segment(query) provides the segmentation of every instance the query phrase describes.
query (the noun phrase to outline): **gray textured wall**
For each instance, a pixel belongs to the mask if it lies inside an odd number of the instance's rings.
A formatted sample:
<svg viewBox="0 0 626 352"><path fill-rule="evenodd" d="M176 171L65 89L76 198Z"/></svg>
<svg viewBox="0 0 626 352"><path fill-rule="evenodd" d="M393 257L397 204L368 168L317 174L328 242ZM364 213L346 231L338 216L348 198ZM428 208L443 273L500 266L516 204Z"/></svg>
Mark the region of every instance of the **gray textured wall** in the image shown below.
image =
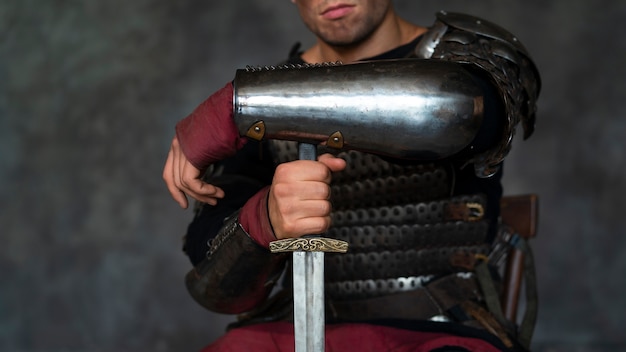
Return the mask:
<svg viewBox="0 0 626 352"><path fill-rule="evenodd" d="M230 317L206 312L189 298L183 286L183 277L190 266L181 251L181 236L192 212L180 210L167 194L159 175L176 121L191 111L198 103L232 77L234 70L249 64L271 64L283 59L293 41L312 42L287 0L189 1L146 0L120 1L3 0L0 5L0 351L195 351L217 337ZM444 9L467 12L495 21L516 33L532 53L544 77L536 135L527 142L516 142L506 168L505 185L509 194L535 192L541 195L540 237L534 242L539 270L541 309L534 343L537 351L626 351L625 318L626 229L622 205L626 193L625 120L626 1L544 0L525 1L397 0L397 6L408 18L428 26L435 11Z"/></svg>

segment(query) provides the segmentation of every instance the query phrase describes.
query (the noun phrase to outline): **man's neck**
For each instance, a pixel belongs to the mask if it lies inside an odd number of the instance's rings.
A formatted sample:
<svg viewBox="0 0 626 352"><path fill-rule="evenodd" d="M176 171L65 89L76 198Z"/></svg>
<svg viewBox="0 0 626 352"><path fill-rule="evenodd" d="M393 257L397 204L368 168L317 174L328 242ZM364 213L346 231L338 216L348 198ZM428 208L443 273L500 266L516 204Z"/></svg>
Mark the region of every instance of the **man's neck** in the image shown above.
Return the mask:
<svg viewBox="0 0 626 352"><path fill-rule="evenodd" d="M363 41L351 46L334 46L322 41L318 38L317 43L303 53L302 59L309 63L335 62L339 61L345 63L352 62L381 54L411 41L423 33L428 29L410 23L400 18L393 14L392 17L384 21L382 25L371 35Z"/></svg>

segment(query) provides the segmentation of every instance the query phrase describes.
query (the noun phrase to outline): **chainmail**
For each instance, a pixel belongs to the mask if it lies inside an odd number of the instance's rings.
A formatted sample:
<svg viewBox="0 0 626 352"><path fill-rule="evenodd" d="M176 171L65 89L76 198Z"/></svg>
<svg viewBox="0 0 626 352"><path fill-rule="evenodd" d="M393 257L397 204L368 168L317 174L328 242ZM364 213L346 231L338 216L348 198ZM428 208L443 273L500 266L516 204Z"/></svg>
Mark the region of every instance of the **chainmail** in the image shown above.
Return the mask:
<svg viewBox="0 0 626 352"><path fill-rule="evenodd" d="M480 216L475 219L459 217L449 210L455 207L473 204L483 208L487 205L483 195L450 196L455 173L450 168L436 163L400 165L389 162L380 157L355 151L342 151L336 155L348 161L346 169L334 175L331 183L333 211L331 215L333 225L326 236L347 241L350 246L347 254L326 254L326 292L329 297L335 299L351 299L373 297L406 290L407 286L412 287L432 276L464 271L467 269L455 266L453 258L459 255L487 254L488 250L485 240L488 228L487 222ZM297 157L297 142L269 141L277 163L293 160Z"/></svg>

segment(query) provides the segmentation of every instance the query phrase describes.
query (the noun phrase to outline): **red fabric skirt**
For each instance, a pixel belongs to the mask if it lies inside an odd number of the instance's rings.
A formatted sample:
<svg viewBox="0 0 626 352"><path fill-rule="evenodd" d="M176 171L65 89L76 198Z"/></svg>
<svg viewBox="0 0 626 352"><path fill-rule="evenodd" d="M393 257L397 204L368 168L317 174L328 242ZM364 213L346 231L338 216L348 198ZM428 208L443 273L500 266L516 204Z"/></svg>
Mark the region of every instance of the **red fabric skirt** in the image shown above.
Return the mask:
<svg viewBox="0 0 626 352"><path fill-rule="evenodd" d="M390 351L401 352L425 352L444 347L461 347L470 351L489 352L497 352L501 351L489 343L481 339L455 336L443 333L413 331L390 327L365 324L333 324L326 326L326 336L325 348L326 352L343 352L347 351L372 352ZM289 352L294 351L294 331L293 324L288 322L275 322L232 329L212 344L203 349L202 352L242 351L269 352Z"/></svg>

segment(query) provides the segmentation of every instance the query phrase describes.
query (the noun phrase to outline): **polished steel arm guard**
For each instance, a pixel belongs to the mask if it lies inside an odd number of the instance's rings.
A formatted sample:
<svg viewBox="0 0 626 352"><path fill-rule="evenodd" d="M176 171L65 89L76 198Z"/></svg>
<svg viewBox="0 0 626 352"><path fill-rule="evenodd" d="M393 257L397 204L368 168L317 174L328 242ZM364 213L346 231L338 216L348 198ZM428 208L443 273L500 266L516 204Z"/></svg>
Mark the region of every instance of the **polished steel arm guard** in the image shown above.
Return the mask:
<svg viewBox="0 0 626 352"><path fill-rule="evenodd" d="M199 304L212 311L225 314L236 314L248 311L266 299L281 273L287 258L286 254L273 254L253 241L241 226L236 213L226 220L225 224L218 234L210 243L206 258L185 276L186 286L191 295Z"/></svg>
<svg viewBox="0 0 626 352"><path fill-rule="evenodd" d="M483 93L470 74L458 64L431 60L402 59L345 64L326 64L252 68L237 71L234 81L234 119L241 135L258 140L265 138L288 140L326 145L338 149L349 149L406 159L433 160L444 158L459 152L473 140L479 129L483 118Z"/></svg>

